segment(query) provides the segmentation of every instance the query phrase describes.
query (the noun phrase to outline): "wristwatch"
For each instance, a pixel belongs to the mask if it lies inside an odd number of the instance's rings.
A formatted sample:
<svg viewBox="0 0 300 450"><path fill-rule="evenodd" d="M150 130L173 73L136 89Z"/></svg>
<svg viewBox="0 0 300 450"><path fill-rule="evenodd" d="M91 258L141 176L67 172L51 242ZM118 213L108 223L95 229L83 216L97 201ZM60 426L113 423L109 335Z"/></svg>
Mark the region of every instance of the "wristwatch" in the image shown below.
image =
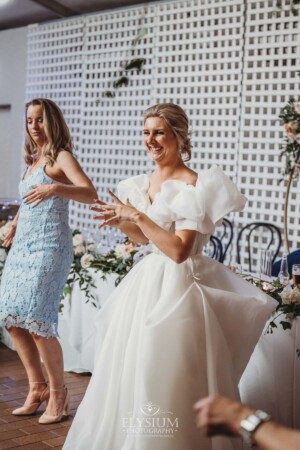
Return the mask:
<svg viewBox="0 0 300 450"><path fill-rule="evenodd" d="M253 438L252 439L253 434L261 424L270 420L271 416L263 411L259 410L256 411L240 422L240 435L242 436L244 443L250 446L251 447L254 445Z"/></svg>

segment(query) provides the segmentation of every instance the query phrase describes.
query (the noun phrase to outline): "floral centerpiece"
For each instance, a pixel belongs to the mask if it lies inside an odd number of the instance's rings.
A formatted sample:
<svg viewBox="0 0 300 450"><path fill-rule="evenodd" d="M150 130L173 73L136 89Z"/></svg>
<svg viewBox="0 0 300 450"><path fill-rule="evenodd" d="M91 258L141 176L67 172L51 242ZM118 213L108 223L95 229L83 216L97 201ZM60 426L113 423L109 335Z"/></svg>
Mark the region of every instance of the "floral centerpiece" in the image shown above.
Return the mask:
<svg viewBox="0 0 300 450"><path fill-rule="evenodd" d="M138 260L144 256L147 252L144 247L139 247L135 244L127 239L123 242L117 244L115 248L110 250L105 254L97 252L97 245L93 242L87 242L79 230L73 231L73 240L74 258L64 291L64 296L71 293L74 283L79 282L80 289L85 293L86 301L91 301L94 307L98 307L95 298L90 289L91 287L95 288L92 276L88 269L92 267L97 274L99 271L100 279L105 280L109 274L118 274L115 283L116 287L124 277Z"/></svg>
<svg viewBox="0 0 300 450"><path fill-rule="evenodd" d="M245 279L255 285L270 296L274 298L278 303L273 318L269 323L265 333L273 333L273 329L277 328L276 320L282 316L282 318L279 323L284 330L293 328L292 327L293 320L298 316L300 316L300 290L295 286L289 284L286 286L280 283L279 278L271 282L266 282L252 278L246 275Z"/></svg>
<svg viewBox="0 0 300 450"><path fill-rule="evenodd" d="M293 178L294 179L298 180L300 176L300 101L297 101L292 97L282 110L279 118L283 123L285 134L284 142L281 148L280 158L281 157L285 156L285 168L283 172L283 176L288 176L288 182L285 196L284 215L284 243L286 252L289 253L288 230L288 221L287 217L288 213L288 206L289 194Z"/></svg>

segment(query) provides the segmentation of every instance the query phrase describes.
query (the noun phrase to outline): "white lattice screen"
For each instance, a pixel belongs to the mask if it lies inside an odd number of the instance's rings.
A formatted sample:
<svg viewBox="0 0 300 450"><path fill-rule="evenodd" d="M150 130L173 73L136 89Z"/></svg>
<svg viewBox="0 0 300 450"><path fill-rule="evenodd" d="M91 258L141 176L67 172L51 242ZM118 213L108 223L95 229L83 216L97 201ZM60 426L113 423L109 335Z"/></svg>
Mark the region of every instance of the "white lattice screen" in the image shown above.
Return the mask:
<svg viewBox="0 0 300 450"><path fill-rule="evenodd" d="M279 184L284 163L278 159L279 146L282 141L282 126L277 118L280 111L290 97L299 95L299 85L296 72L300 68L299 59L299 36L298 17L292 15L288 1L282 10L275 10L273 1L263 1L247 0L247 15L245 34L244 69L242 95L241 122L241 128L238 158L238 183L243 189L249 200L246 210L238 219L238 225L261 220L270 222L283 228L283 216L285 183ZM290 201L291 207L289 218L289 232L293 247L299 246L300 238L299 220L300 214L300 199L299 190L293 189ZM258 254L259 240L257 238L257 247L253 249Z"/></svg>
<svg viewBox="0 0 300 450"><path fill-rule="evenodd" d="M281 10L275 10L274 1L240 0L188 0L182 1L165 1L36 26L29 27L27 99L45 95L55 100L62 107L76 143L79 160L95 184L100 195L107 199L107 189L112 188L123 178L152 169L142 143L142 111L155 102L170 101L178 103L185 108L191 120L194 147L191 167L197 170L208 167L213 163L220 164L227 174L233 178L250 199L244 214L234 217L237 226L256 220L270 221L282 227L283 207L285 185L278 183L283 162L278 161L279 147L282 137L282 129L277 119L280 110L291 95L297 94L295 69L299 67L299 36L297 17L292 15L288 0L283 5ZM118 90L115 98L103 98L102 93L111 88L113 82L119 75L121 65L133 56L146 58L147 64L141 74L132 76L130 86ZM294 189L291 200L290 223L293 248L299 246L299 196ZM73 204L71 210L72 226L92 227L91 215L85 205ZM133 50L132 41L140 28L147 28L148 34Z"/></svg>

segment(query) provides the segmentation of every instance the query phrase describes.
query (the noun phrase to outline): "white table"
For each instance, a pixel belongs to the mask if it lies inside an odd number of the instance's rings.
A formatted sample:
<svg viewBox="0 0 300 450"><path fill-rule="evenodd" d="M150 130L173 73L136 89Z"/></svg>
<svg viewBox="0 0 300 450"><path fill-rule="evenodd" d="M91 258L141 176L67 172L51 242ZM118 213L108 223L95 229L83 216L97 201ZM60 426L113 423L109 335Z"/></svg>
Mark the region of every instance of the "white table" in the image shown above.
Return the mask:
<svg viewBox="0 0 300 450"><path fill-rule="evenodd" d="M75 283L71 294L62 301L64 306L59 316L58 332L59 334L64 356L64 367L65 371L82 372L93 372L94 362L94 350L95 332L94 319L99 310L115 287L115 282L117 275L113 274L108 276L106 282L100 279L100 273L97 274L93 269L89 269L89 273L93 278L96 288L90 288L90 291L95 297L98 307L93 306L91 302L86 303L86 299L84 294L80 289L78 283Z"/></svg>
<svg viewBox="0 0 300 450"><path fill-rule="evenodd" d="M278 322L285 317L282 316L276 321L277 325L272 334L262 334L243 375L240 382L240 392L242 401L257 409L261 409L267 412L277 421L291 427L300 428L300 316L294 320L291 330L283 330L281 326Z"/></svg>

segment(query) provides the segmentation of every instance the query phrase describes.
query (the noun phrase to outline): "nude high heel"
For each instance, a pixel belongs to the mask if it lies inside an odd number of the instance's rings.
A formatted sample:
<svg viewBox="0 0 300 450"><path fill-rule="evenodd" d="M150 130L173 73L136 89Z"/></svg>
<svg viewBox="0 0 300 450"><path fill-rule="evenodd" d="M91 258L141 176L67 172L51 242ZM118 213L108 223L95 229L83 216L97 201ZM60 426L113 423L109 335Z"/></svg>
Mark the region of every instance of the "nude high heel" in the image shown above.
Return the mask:
<svg viewBox="0 0 300 450"><path fill-rule="evenodd" d="M42 382L36 382L30 381L29 384L32 385L42 384L46 385L45 389L41 392L39 400L27 406L23 406L12 411L13 416L14 415L31 415L35 413L43 402L48 400L49 398L49 388L46 381Z"/></svg>
<svg viewBox="0 0 300 450"><path fill-rule="evenodd" d="M42 424L48 424L60 422L63 418L64 417L69 416L69 411L70 395L66 387L64 386L63 388L57 389L51 389L50 387L50 392L53 391L58 391L65 390L66 394L64 402L62 409L60 413L56 415L52 415L46 414L46 412L43 413L38 422Z"/></svg>

